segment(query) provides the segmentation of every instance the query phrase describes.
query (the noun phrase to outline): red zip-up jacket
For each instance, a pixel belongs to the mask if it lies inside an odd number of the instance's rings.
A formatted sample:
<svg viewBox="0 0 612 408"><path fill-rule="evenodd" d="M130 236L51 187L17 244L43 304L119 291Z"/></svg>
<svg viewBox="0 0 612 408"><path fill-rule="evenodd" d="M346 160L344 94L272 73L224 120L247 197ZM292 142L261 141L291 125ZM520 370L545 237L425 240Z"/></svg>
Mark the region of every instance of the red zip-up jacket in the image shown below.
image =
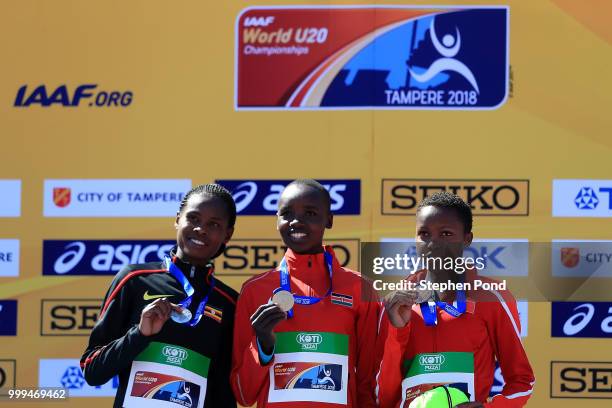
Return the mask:
<svg viewBox="0 0 612 408"><path fill-rule="evenodd" d="M476 293L468 292L467 310L462 316L454 317L437 307L437 326L426 326L419 306L414 304L410 322L403 328L398 329L392 326L385 315L383 324L388 326L388 334L378 380L380 406L384 408L393 408L400 407L402 397L403 363L414 358L418 354L452 352L468 352L474 355L474 373L475 399L490 408L516 408L524 406L531 394L535 378L520 339L520 322L516 302L509 291L484 290L480 289ZM505 381L503 391L488 401L488 397L494 378L495 362L497 358ZM477 279L487 282L497 282L485 277L477 276L474 271L468 271L466 282L472 282ZM425 279L426 271L419 271L407 280L417 282Z"/></svg>
<svg viewBox="0 0 612 408"><path fill-rule="evenodd" d="M272 270L249 279L243 284L236 311L231 382L236 397L240 404L249 406L257 402L257 407L292 408L305 408L314 406L367 408L377 406L375 392L377 372L380 366L384 342L378 336L381 325L383 309L370 285L357 272L341 267L330 247L325 247L333 256L332 294L313 305L294 305L294 316L280 323L275 328L277 342L273 359L265 367L260 364L258 348L250 317L259 306L268 302L276 288L280 287L280 271ZM348 372L338 371L332 374L332 365L323 365L330 361L315 360L321 364L299 362L279 363L281 347L279 338L286 338L290 342L296 341L295 346L304 339L319 339L318 333L333 333L347 342ZM294 294L308 296L323 297L329 289L329 278L323 254L300 255L288 249L285 255L290 276L291 290ZM347 398L346 404L308 401L301 399L291 400L296 393L315 394L326 396L344 394ZM337 390L312 392L314 387L303 388L306 372L318 369L322 375L312 383L320 382L316 387L324 387L333 383ZM289 400L272 402L275 394L289 393ZM276 373L299 373L295 376L287 375L276 380ZM323 336L323 343L310 345L322 349L327 339ZM275 380L271 390L270 383L271 374ZM307 353L299 353L294 356L310 355ZM341 378L348 380L345 384Z"/></svg>

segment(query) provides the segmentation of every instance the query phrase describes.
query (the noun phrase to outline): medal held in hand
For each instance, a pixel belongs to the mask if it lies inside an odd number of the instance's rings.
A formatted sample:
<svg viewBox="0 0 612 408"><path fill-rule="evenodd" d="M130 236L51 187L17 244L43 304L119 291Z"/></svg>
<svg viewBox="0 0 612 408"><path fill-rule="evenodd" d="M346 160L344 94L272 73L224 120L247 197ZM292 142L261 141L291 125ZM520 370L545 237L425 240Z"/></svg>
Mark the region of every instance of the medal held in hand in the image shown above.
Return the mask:
<svg viewBox="0 0 612 408"><path fill-rule="evenodd" d="M194 317L188 308L191 304L195 291L193 287L178 267L172 262L170 258L166 256L164 259L165 264L168 271L181 285L187 296L183 301L177 305L183 309L180 311L173 310L170 317L175 322L181 324L187 324L192 327L193 327L199 323L201 319L209 297L213 290L215 285L214 278L211 273L210 280L210 288L208 292L197 307Z"/></svg>
<svg viewBox="0 0 612 408"><path fill-rule="evenodd" d="M417 290L417 296L415 300L415 303L419 304L425 302L426 302L434 298L434 294L433 290Z"/></svg>
<svg viewBox="0 0 612 408"><path fill-rule="evenodd" d="M274 293L272 298L272 302L276 304L285 312L287 312L293 308L295 302L294 297L289 291L283 290L279 288Z"/></svg>
<svg viewBox="0 0 612 408"><path fill-rule="evenodd" d="M190 310L185 307L183 307L181 311L172 310L171 315L170 314L171 319L177 323L182 324L188 322L192 319L192 314Z"/></svg>
<svg viewBox="0 0 612 408"><path fill-rule="evenodd" d="M333 257L329 252L325 251L324 256L325 261L329 275L330 286L326 294L322 297L317 297L294 295L291 292L290 277L286 260L284 256L279 266L280 276L280 287L273 291L274 293L287 292L292 298L292 304L286 312L288 318L292 318L294 313L293 308L294 304L305 305L312 305L317 303L330 295L332 291ZM283 294L282 297L288 298L287 294Z"/></svg>

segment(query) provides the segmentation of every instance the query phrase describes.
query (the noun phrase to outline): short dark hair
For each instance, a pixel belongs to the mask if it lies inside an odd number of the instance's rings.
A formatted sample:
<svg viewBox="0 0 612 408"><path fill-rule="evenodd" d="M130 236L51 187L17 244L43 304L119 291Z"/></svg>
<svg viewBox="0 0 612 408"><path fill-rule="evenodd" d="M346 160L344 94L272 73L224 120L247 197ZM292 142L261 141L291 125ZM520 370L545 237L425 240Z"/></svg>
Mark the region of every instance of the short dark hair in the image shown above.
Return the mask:
<svg viewBox="0 0 612 408"><path fill-rule="evenodd" d="M204 194L219 198L224 202L228 213L228 226L233 229L236 219L236 206L233 198L230 192L222 186L218 184L211 183L209 184L202 184L195 187L185 194L180 204L178 212L181 213L191 196L200 194Z"/></svg>
<svg viewBox="0 0 612 408"><path fill-rule="evenodd" d="M440 208L446 208L455 210L464 225L464 232L468 233L472 231L473 221L473 217L471 207L462 199L457 195L446 191L442 191L433 194L433 195L426 197L418 204L417 213L423 208L427 206L434 206Z"/></svg>
<svg viewBox="0 0 612 408"><path fill-rule="evenodd" d="M296 179L290 183L287 187L292 185L296 185L307 186L315 189L322 194L326 202L328 210L331 211L331 198L329 193L327 189L321 184L317 181L313 179Z"/></svg>

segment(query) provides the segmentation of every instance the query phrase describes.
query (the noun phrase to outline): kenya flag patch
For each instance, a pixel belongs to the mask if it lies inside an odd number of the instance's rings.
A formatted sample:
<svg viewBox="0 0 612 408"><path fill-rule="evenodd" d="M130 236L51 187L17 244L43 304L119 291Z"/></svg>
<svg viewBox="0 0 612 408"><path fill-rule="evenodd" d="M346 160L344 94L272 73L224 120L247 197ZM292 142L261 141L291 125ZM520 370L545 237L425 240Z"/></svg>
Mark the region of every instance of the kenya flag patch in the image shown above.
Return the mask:
<svg viewBox="0 0 612 408"><path fill-rule="evenodd" d="M352 307L353 305L353 297L348 295L337 293L332 292L331 295L331 303L339 305L348 307Z"/></svg>

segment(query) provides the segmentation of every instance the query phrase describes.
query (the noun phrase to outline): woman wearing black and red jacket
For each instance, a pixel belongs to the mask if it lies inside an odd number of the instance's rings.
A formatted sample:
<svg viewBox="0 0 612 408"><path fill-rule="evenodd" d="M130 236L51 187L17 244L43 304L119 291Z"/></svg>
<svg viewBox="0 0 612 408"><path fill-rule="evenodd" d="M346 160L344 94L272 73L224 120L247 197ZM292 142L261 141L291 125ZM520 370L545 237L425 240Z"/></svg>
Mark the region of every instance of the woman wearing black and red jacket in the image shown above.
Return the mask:
<svg viewBox="0 0 612 408"><path fill-rule="evenodd" d="M106 295L99 318L91 334L87 348L81 359L81 365L86 381L91 385L102 385L118 374L120 382L113 407L158 407L165 402L168 407L235 407L236 403L230 387L232 336L237 293L215 277L211 260L220 254L232 235L236 217L235 204L230 193L218 184L199 185L185 195L176 217L177 246L164 261L127 266L116 275Z"/></svg>

